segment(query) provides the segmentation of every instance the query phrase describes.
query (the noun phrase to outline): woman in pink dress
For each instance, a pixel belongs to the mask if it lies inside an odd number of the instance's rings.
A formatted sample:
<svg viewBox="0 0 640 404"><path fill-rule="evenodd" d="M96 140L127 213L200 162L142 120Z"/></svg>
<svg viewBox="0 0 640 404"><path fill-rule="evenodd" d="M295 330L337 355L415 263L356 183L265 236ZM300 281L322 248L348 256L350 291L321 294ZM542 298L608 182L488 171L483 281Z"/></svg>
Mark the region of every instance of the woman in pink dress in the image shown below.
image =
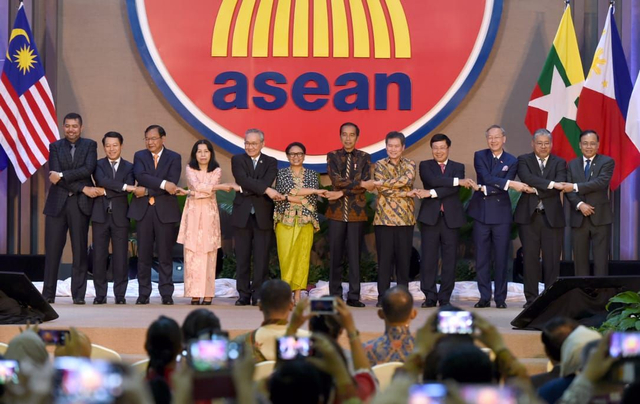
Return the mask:
<svg viewBox="0 0 640 404"><path fill-rule="evenodd" d="M186 171L188 190L179 189L179 194L188 195L182 216L177 242L184 245L184 296L192 298L191 305L199 305L201 298L204 305L210 305L215 294L215 273L217 258L217 251L221 244L220 220L215 191L220 190L228 192L232 189L240 191L238 184L220 184L221 170L216 160L212 144L207 140L202 139L194 144Z"/></svg>

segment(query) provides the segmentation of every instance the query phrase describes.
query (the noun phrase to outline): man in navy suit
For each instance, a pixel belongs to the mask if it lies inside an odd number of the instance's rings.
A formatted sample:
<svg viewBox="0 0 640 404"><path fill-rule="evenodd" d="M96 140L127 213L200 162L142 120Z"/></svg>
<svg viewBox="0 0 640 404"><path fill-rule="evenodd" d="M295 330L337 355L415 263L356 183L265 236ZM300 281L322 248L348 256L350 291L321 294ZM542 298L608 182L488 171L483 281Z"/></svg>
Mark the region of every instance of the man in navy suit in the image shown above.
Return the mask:
<svg viewBox="0 0 640 404"><path fill-rule="evenodd" d="M135 191L133 171L133 164L121 158L123 138L119 132L109 132L104 135L102 142L105 151L106 157L98 160L94 174L94 179L97 185L104 188L104 195L95 199L91 218L94 250L93 275L96 294L93 304L107 304L107 266L109 241L112 245L111 267L113 274L115 304L126 304L125 296L128 282L128 266L127 255L129 220L127 216L128 210L128 193Z"/></svg>
<svg viewBox="0 0 640 404"><path fill-rule="evenodd" d="M492 293L491 286L490 264L493 251L495 282L494 299L497 308L506 308L508 249L510 241L510 231L512 220L511 204L508 189L511 188L519 192L525 190L526 184L514 180L517 169L517 158L504 151L506 136L504 129L498 125L493 125L487 129L485 134L489 148L475 152L474 165L477 176L477 186L468 207L468 215L474 219L473 238L476 254L476 269L480 299L475 305L476 309L489 307Z"/></svg>
<svg viewBox="0 0 640 404"><path fill-rule="evenodd" d="M50 304L55 302L58 271L68 232L70 236L73 256L72 271L71 292L74 304L85 304L86 281L88 265L87 250L89 218L91 214L94 198L102 194L104 190L94 187L91 176L96 166L97 156L97 146L95 141L81 137L82 131L82 117L76 113L68 113L63 120L64 138L50 144L49 167L50 171L49 178L51 184L44 208L45 220L45 252L46 258L44 275L43 296Z"/></svg>
<svg viewBox="0 0 640 404"><path fill-rule="evenodd" d="M442 306L448 305L455 283L455 271L459 229L467 222L463 206L459 196L459 186L476 187L475 181L465 178L465 169L463 164L448 159L451 141L445 134L436 134L431 138L430 143L434 159L422 161L419 166L420 176L425 189L415 190L412 193L422 199L420 210L417 219L421 224L421 252L422 256L420 274L421 289L426 298L421 307L435 307L437 302ZM441 278L441 286L439 292L436 288L436 281L439 257L442 257Z"/></svg>
<svg viewBox="0 0 640 404"><path fill-rule="evenodd" d="M248 129L245 134L245 153L233 156L231 162L232 172L236 182L241 188L241 192L236 193L231 220L234 227L234 242L237 266L236 270L237 286L239 297L235 304L236 306L257 305L262 284L268 280L269 274L268 262L269 258L269 251L273 237L273 200L281 200L285 198L271 187L277 175L277 162L275 158L266 155L260 152L264 146L264 133L258 129ZM253 278L250 284L251 262L253 255Z"/></svg>
<svg viewBox="0 0 640 404"><path fill-rule="evenodd" d="M135 304L149 304L149 297L152 291L151 282L151 269L155 241L159 263L159 281L158 288L164 305L173 305L172 295L174 290L172 277L173 271L173 260L171 252L177 238L176 223L180 222L181 214L176 195L178 182L180 178L182 165L180 155L164 147L165 131L160 125L151 125L145 131L146 149L136 152L134 156L133 170L138 186L134 192L135 196L130 205L128 217L137 221L139 296Z"/></svg>

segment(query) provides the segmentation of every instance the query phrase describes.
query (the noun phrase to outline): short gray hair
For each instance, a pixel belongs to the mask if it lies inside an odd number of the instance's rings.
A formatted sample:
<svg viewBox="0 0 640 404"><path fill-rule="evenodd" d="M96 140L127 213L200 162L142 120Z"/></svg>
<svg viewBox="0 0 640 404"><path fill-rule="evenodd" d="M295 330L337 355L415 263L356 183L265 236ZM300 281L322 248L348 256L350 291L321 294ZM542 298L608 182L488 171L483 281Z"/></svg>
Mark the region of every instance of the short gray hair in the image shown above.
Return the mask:
<svg viewBox="0 0 640 404"><path fill-rule="evenodd" d="M489 131L493 129L500 129L500 132L501 130L503 136L506 136L506 132L503 127L499 126L501 125L493 124L495 125L491 125L490 127L486 129L485 134L486 138L489 134Z"/></svg>
<svg viewBox="0 0 640 404"><path fill-rule="evenodd" d="M533 139L535 142L535 139L541 136L545 136L549 137L549 139L552 143L552 136L551 132L544 128L539 128L541 129L536 130L533 135Z"/></svg>
<svg viewBox="0 0 640 404"><path fill-rule="evenodd" d="M262 142L264 142L264 134L261 130L254 128L250 129L248 129L245 133L245 137L250 134L253 133L255 133L259 135L261 143Z"/></svg>

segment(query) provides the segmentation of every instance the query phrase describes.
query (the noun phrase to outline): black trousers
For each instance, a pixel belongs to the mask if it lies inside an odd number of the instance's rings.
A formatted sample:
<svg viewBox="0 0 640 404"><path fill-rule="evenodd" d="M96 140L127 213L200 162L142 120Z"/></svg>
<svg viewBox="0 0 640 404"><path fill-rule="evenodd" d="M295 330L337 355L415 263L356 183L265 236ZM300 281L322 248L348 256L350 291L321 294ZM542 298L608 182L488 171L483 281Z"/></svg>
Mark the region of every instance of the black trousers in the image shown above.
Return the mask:
<svg viewBox="0 0 640 404"><path fill-rule="evenodd" d="M596 276L607 276L609 272L608 267L610 240L611 228L610 224L596 226L585 216L580 227L572 228L573 248L575 271L576 276L590 276L589 256L589 252L592 252L594 264L594 270L593 274Z"/></svg>
<svg viewBox="0 0 640 404"><path fill-rule="evenodd" d="M448 228L443 216L439 216L438 220L435 225L426 225L423 223L421 229L421 252L422 258L420 272L420 281L421 289L427 300L445 302L449 302L455 283L455 276L456 258L459 234L458 229ZM438 260L441 256L442 261L441 272L441 284L440 289L438 292L436 286L436 281L438 270Z"/></svg>
<svg viewBox="0 0 640 404"><path fill-rule="evenodd" d="M414 226L393 226L375 225L375 231L378 261L378 301L381 301L383 295L390 287L390 281L395 266L397 284L400 285L408 286L409 279L410 263L412 248L413 230Z"/></svg>
<svg viewBox="0 0 640 404"><path fill-rule="evenodd" d="M560 269L560 258L562 249L564 228L554 228L550 226L544 213L537 212L533 215L531 224L519 224L519 235L522 243L524 271L523 270L524 291L525 297L527 302L532 302L538 295L538 285L541 280L545 285L545 289L549 288L558 278ZM539 259L542 254L542 267Z"/></svg>
<svg viewBox="0 0 640 404"><path fill-rule="evenodd" d="M349 271L348 277L349 281L349 290L347 296L348 300L360 300L360 265L361 245L363 240L364 228L365 222L346 222L334 220L329 220L330 271L329 287L330 295L343 297L342 282L341 282L343 267L344 250L347 249L347 259Z"/></svg>
<svg viewBox="0 0 640 404"><path fill-rule="evenodd" d="M157 247L157 252L159 263L159 277L158 290L162 297L172 297L174 289L172 277L173 273L173 263L172 250L177 238L175 223L164 223L159 220L155 206L150 205L147 210L144 217L138 221L136 226L138 243L138 267L139 297L148 298L152 292L151 277L151 271L154 249L154 243Z"/></svg>
<svg viewBox="0 0 640 404"><path fill-rule="evenodd" d="M127 258L128 246L128 227L118 227L114 222L113 215L108 213L106 216L107 220L105 223L92 223L93 244L94 248L93 253L93 280L97 298L104 298L107 294L107 264L109 252L109 242L111 241L112 247L111 268L112 266L114 284L113 289L116 298L125 298L128 281L128 262Z"/></svg>
<svg viewBox="0 0 640 404"><path fill-rule="evenodd" d="M260 298L261 285L269 279L269 269L268 265L269 257L269 251L273 237L273 229L260 229L258 225L254 214L250 215L246 228L234 227L234 240L236 259L236 276L237 288L240 299L247 300L252 299L256 301ZM253 275L252 280L250 283L251 263L251 259L253 255Z"/></svg>
<svg viewBox="0 0 640 404"><path fill-rule="evenodd" d="M56 217L52 216L45 216L45 255L46 255L44 276L43 295L46 299L55 299L59 267L62 255L66 242L68 231L70 237L72 249L72 270L71 291L73 299L84 299L86 291L88 260L87 256L89 217L80 210L77 203L77 195L68 198L60 215Z"/></svg>

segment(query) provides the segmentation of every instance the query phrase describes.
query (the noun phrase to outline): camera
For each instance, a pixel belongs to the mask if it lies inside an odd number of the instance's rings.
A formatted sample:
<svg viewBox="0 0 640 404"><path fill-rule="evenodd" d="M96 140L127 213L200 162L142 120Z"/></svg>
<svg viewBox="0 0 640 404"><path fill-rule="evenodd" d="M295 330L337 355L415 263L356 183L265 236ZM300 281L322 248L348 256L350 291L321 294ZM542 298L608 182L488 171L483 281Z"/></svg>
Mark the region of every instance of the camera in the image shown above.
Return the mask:
<svg viewBox="0 0 640 404"><path fill-rule="evenodd" d="M487 385L478 384L476 385L464 385L460 387L460 396L465 403L474 404L518 404L518 393L514 388L509 386Z"/></svg>
<svg viewBox="0 0 640 404"><path fill-rule="evenodd" d="M13 360L0 360L0 385L13 384L18 384L18 379L19 365L17 361Z"/></svg>
<svg viewBox="0 0 640 404"><path fill-rule="evenodd" d="M411 386L409 390L409 395L408 404L443 404L446 402L447 390L445 385L438 383L429 383L427 384L416 384Z"/></svg>
<svg viewBox="0 0 640 404"><path fill-rule="evenodd" d="M317 315L333 315L337 314L336 307L336 297L330 296L326 297L316 298L310 299L310 313Z"/></svg>
<svg viewBox="0 0 640 404"><path fill-rule="evenodd" d="M473 317L471 312L465 311L439 311L437 319L437 331L446 334L472 334L474 329L473 324Z"/></svg>
<svg viewBox="0 0 640 404"><path fill-rule="evenodd" d="M119 365L105 361L92 361L86 358L66 357L58 357L54 363L55 372L54 387L54 404L72 404L76 403L93 404L112 404L124 392L122 387L126 369Z"/></svg>
<svg viewBox="0 0 640 404"><path fill-rule="evenodd" d="M68 330L40 329L42 330L38 330L38 334L45 344L50 345L65 345L70 335L70 331Z"/></svg>
<svg viewBox="0 0 640 404"><path fill-rule="evenodd" d="M312 339L309 337L303 337L287 336L285 337L278 338L276 348L276 355L278 360L292 360L298 357L307 357L311 355L312 351Z"/></svg>
<svg viewBox="0 0 640 404"><path fill-rule="evenodd" d="M212 335L211 339L194 341L190 343L187 352L187 359L190 366L198 372L214 372L229 369L231 362L241 357L241 348L240 344L228 340L227 336L219 335Z"/></svg>
<svg viewBox="0 0 640 404"><path fill-rule="evenodd" d="M637 358L640 354L640 332L613 332L610 338L609 351L609 356L613 358Z"/></svg>

